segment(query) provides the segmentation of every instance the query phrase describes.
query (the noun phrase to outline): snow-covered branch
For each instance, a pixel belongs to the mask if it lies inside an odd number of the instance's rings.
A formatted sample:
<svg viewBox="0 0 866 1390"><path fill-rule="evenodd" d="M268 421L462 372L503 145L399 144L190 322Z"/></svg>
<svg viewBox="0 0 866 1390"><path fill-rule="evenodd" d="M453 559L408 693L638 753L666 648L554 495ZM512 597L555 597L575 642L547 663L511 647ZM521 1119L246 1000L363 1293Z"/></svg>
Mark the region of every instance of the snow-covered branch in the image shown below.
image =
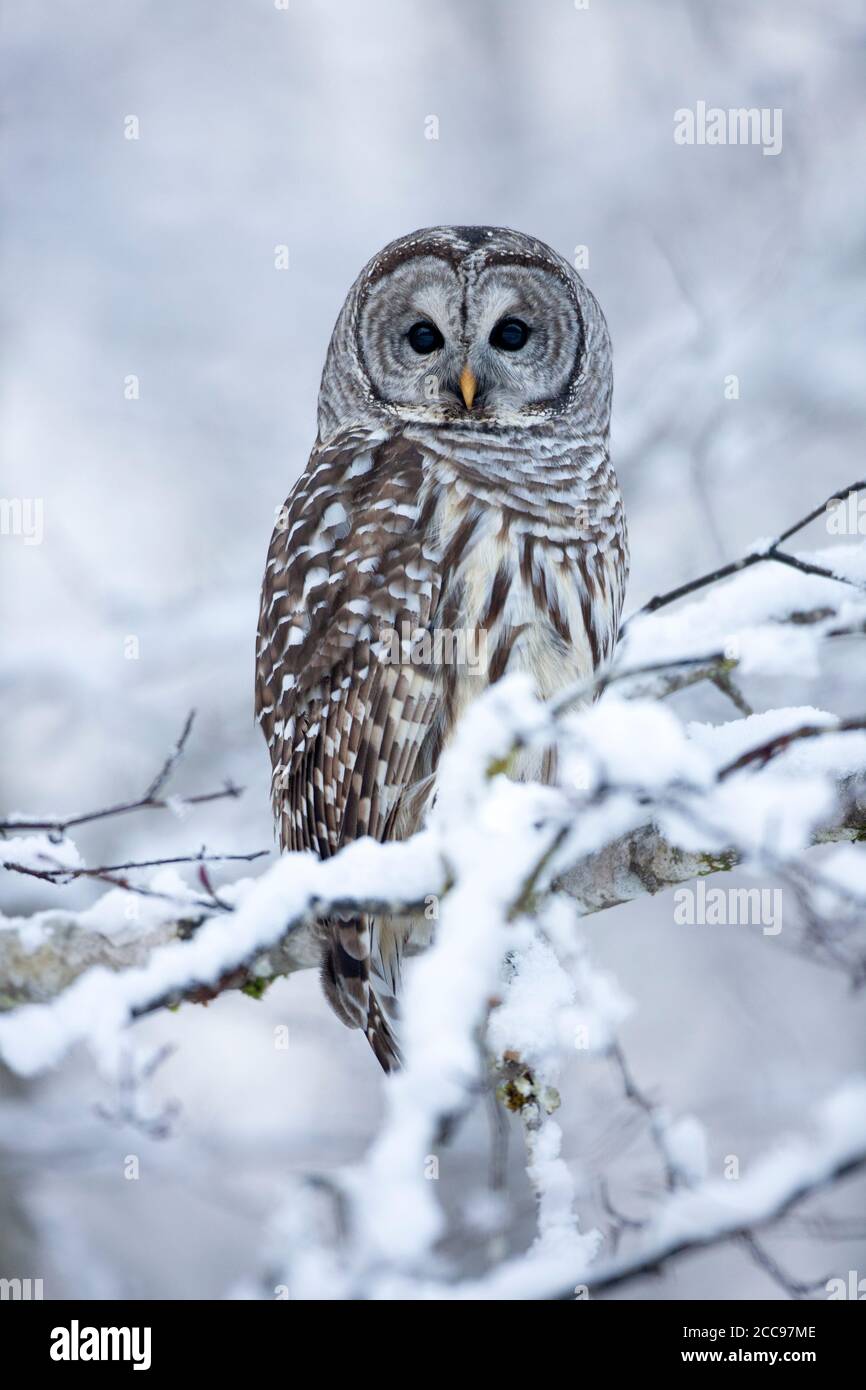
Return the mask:
<svg viewBox="0 0 866 1390"><path fill-rule="evenodd" d="M781 1143L735 1180L718 1179L679 1189L665 1197L631 1249L612 1258L579 1264L567 1255L536 1251L503 1264L481 1279L450 1286L391 1282L370 1296L481 1300L577 1299L597 1295L649 1274L657 1275L674 1258L737 1238L750 1238L774 1225L799 1205L837 1183L866 1169L866 1083L857 1080L841 1088L818 1108L813 1133Z"/></svg>
<svg viewBox="0 0 866 1390"><path fill-rule="evenodd" d="M476 722L493 729L495 750L485 764L465 737L460 743L463 771L452 780L452 825L465 804L479 805L496 790L490 767L505 769L515 750L532 739L559 743L562 786L544 791L558 833L545 876L557 878L580 912L594 912L742 864L783 874L796 862L802 897L801 851L813 842L857 842L866 830L866 734L861 717L844 721L809 707L751 715L720 726L686 725L648 694L667 695L676 676L711 676L737 662L748 670L780 660L772 645L778 632L790 657L793 632L807 634L811 655L839 621L862 620L866 596L851 597L842 580L815 572L784 569L786 585L779 589L777 570L753 567L671 616L640 617L631 624L623 655L587 689L568 693L543 706L515 681L489 691ZM319 959L315 923L330 911L359 911L434 919L453 879L454 835L440 813L438 836L428 829L405 845L356 844L325 865L304 856L287 856L256 881L242 880L201 894L166 863L142 879L145 865L101 866L125 870L112 891L85 912L45 911L25 919L0 918L0 1004L7 1009L56 1000L53 1017L75 1018L79 1000L90 1030L98 1030L102 998L109 1013L129 1018L181 999L203 1000L232 987L256 992L269 980L312 965ZM3 841L3 859L14 867L59 878L88 872L73 842L63 837L54 819L51 838L33 835ZM115 810L157 806L189 733L189 720L177 746L142 798ZM866 900L866 878L853 885L849 866L820 886L860 905ZM863 551L834 550L834 572L858 575ZM0 1024L0 1047L20 1029L37 1025L25 1012ZM817 611L824 616L808 625L785 625L792 611ZM802 646L796 647L801 669L808 666ZM601 700L587 708L586 698L601 691ZM188 857L203 872L203 854ZM62 821L67 826L104 813Z"/></svg>
<svg viewBox="0 0 866 1390"><path fill-rule="evenodd" d="M340 913L411 919L417 963L406 979L399 1032L405 1067L386 1086L384 1125L361 1164L317 1184L318 1198L339 1208L339 1238L325 1238L304 1183L291 1195L275 1234L276 1261L288 1287L304 1297L553 1297L576 1285L603 1291L689 1249L738 1236L769 1267L755 1234L805 1196L866 1162L866 1088L852 1087L823 1113L817 1139L779 1152L734 1185L709 1182L696 1159L695 1124L671 1121L634 1084L616 1033L629 1004L589 960L579 919L639 897L707 878L734 867L785 886L803 929L803 947L863 983L866 955L858 936L866 912L866 718L797 705L753 713L741 685L753 677L809 679L830 642L859 641L866 628L866 550L852 545L809 557L780 549L800 525L727 567L655 600L629 623L613 664L590 681L543 703L523 676L507 676L471 705L440 764L435 802L423 831L401 843L355 842L328 861L286 854L257 877L213 885L206 866L243 855L197 854L88 866L68 831L96 819L161 807L191 724L141 798L81 816L7 820L1 862L57 891L74 878L103 879L111 890L85 911L50 910L0 922L0 1060L25 1076L53 1067L82 1042L110 1069L117 1070L124 1031L136 1018L166 1005L204 1001L232 988L258 995L274 979L319 963L319 922ZM493 1079L504 1106L521 1120L540 1226L533 1249L469 1285L431 1275L446 1217L424 1168L440 1141ZM576 1048L618 1059L627 1096L642 1108L662 1160L668 1195L625 1252L600 1254L602 1235L578 1228L575 1187L561 1151L557 1086L564 1057ZM712 681L738 716L718 726L684 721L681 698L699 681ZM526 749L539 753L556 745L558 777L553 787L510 780L514 760ZM776 911L764 933L783 929Z"/></svg>
<svg viewBox="0 0 866 1390"><path fill-rule="evenodd" d="M146 906L136 901L137 890L123 887L105 895L95 907L79 911L49 909L22 918L0 916L0 1012L24 1005L52 1001L94 966L118 973L143 965L156 948L191 941L209 922L211 906L188 888L177 875L163 873L153 879L152 896ZM138 1014L184 999L199 1003L231 988L257 992L266 982L318 965L319 948L314 923L329 910L393 916L431 916L448 886L448 873L428 842L419 836L417 893L365 892L355 885L357 854L344 851L333 860L336 888L311 893L295 913L288 906L278 941L259 941L247 960L235 951L219 974L202 975L191 955L179 956L183 972L173 988L135 1005ZM562 870L559 883L583 913L596 912L733 868L749 856L738 847L686 849L665 837L655 822L647 821ZM854 842L866 836L866 774L848 776L839 780L834 815L814 830L815 843ZM307 856L287 856L255 882L263 888L271 875L286 885L310 869ZM220 887L220 898L235 917L255 887L253 879ZM385 874L394 856L370 844L366 852L381 857ZM410 946L410 954L424 946L421 941ZM254 896L246 910L256 911Z"/></svg>

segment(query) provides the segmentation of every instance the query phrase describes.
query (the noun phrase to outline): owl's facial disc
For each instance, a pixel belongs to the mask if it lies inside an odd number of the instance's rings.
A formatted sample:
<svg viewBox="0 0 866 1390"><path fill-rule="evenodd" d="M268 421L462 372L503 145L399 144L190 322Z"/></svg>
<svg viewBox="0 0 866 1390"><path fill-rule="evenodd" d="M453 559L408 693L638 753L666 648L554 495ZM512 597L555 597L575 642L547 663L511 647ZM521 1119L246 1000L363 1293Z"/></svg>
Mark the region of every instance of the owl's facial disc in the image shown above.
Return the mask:
<svg viewBox="0 0 866 1390"><path fill-rule="evenodd" d="M470 285L467 296L468 363L478 381L477 402L491 417L525 415L530 418L560 407L581 364L582 326L575 290L557 272L544 266L495 262L485 267Z"/></svg>
<svg viewBox="0 0 866 1390"><path fill-rule="evenodd" d="M460 396L453 397L451 382L456 386L463 363L461 359L461 286L453 265L439 256L419 255L405 261L371 284L362 305L357 328L357 344L362 367L378 399L388 406L410 408L399 412L405 416L429 420L451 393L454 407Z"/></svg>
<svg viewBox="0 0 866 1390"><path fill-rule="evenodd" d="M435 255L416 255L397 265L371 284L362 303L357 328L357 343L361 365L377 398L405 420L489 425L499 420L514 424L563 408L571 385L580 368L583 334L575 288L553 267L544 264L470 257L461 263Z"/></svg>

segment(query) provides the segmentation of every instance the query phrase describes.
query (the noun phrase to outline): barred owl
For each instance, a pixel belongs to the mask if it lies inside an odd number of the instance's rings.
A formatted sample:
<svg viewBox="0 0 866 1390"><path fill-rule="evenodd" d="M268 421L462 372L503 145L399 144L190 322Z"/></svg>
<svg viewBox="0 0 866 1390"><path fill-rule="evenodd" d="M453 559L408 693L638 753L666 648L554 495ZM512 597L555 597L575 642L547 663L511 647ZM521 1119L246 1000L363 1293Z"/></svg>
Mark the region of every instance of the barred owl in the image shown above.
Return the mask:
<svg viewBox="0 0 866 1390"><path fill-rule="evenodd" d="M484 227L442 227L419 231L389 244L363 269L344 302L329 345L319 394L318 435L310 459L280 514L271 540L263 584L257 646L256 711L270 749L274 812L282 849L328 857L356 838L401 839L417 829L435 791L437 763L467 702L509 670L528 671L542 697L592 672L614 649L629 558L622 502L607 450L613 371L607 325L597 302L568 263L540 241L510 230ZM385 1071L400 1061L394 1022L401 956L410 925L349 915L320 923L323 987L344 1023L364 1030ZM515 775L553 780L554 752L522 764Z"/></svg>

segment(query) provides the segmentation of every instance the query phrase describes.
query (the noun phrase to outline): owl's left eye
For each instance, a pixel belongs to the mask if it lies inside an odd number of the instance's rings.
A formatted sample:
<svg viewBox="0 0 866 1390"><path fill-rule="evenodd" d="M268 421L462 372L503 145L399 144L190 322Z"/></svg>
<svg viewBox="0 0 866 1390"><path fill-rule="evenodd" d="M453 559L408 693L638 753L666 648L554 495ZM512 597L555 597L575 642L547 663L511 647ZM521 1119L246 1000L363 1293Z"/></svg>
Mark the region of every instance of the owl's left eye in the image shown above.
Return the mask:
<svg viewBox="0 0 866 1390"><path fill-rule="evenodd" d="M489 342L493 347L507 351L518 351L524 347L530 335L530 329L526 323L515 317L505 317L494 326L489 338Z"/></svg>
<svg viewBox="0 0 866 1390"><path fill-rule="evenodd" d="M410 328L407 335L410 345L417 354L426 355L440 348L445 344L441 333L435 325L428 321L418 321Z"/></svg>

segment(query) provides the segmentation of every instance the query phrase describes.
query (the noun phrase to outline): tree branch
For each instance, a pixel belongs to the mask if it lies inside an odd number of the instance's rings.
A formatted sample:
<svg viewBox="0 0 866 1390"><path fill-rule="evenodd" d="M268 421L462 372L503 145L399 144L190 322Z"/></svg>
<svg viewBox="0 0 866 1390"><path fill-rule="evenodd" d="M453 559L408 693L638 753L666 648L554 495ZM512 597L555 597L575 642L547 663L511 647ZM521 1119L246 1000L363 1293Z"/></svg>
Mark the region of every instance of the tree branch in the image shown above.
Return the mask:
<svg viewBox="0 0 866 1390"><path fill-rule="evenodd" d="M168 895L154 894L167 900L166 911L147 926L132 920L126 929L107 933L89 924L89 914L53 909L25 919L9 919L0 934L0 1010L52 1000L94 964L120 971L141 964L157 946L190 939L215 910L215 902L191 897L187 911ZM559 875L559 886L578 903L583 914L594 913L735 867L743 857L738 850L686 851L668 841L650 821L581 860ZM374 916L423 918L450 887L445 869L433 863L423 890L405 899L384 895L336 895L326 900L311 896L301 911L287 917L283 937L270 947L255 952L254 959L239 963L220 981L192 980L188 989L165 998L154 998L143 1012L185 999L201 1003L229 989L258 989L262 982L319 965L319 947L314 922L327 914L367 913ZM866 777L857 775L839 781L837 816L815 832L815 843L851 842L866 837ZM410 955L424 948L425 942L413 942L407 950Z"/></svg>
<svg viewBox="0 0 866 1390"><path fill-rule="evenodd" d="M582 1281L593 1294L609 1291L642 1276L660 1273L673 1259L735 1239L754 1242L756 1231L766 1230L807 1199L866 1169L866 1144L855 1153L840 1155L821 1171L792 1181L769 1210L758 1216L732 1202L727 1212L721 1212L716 1222L707 1221L705 1213L698 1214L701 1197L700 1190L682 1194L684 1218L679 1233L668 1235L652 1234L631 1253L598 1266L595 1271L590 1270ZM818 1286L813 1282L794 1286L798 1297L812 1291ZM693 1198L697 1217L691 1222L687 1218L688 1204ZM564 1299L574 1298L573 1290L559 1294ZM772 1278L784 1277L781 1271L772 1271ZM766 1272L766 1255L760 1251Z"/></svg>
<svg viewBox="0 0 866 1390"><path fill-rule="evenodd" d="M753 551L738 559L649 600L635 616L650 614L701 589L730 577L754 565L770 561L776 561L797 569L801 572L847 584L862 591L861 585L822 566L811 564L780 550L780 546L824 513L831 502L841 500L848 494L866 490L866 480L860 480L831 495L820 505L785 530L768 547Z"/></svg>
<svg viewBox="0 0 866 1390"><path fill-rule="evenodd" d="M200 805L222 799L239 797L244 790L227 780L220 791L179 798L165 798L161 795L183 753L194 723L195 710L188 714L179 738L160 769L141 797L96 810L61 818L14 817L0 822L0 835L33 832L48 832L62 835L72 828L144 809L166 809L179 801L185 805Z"/></svg>

